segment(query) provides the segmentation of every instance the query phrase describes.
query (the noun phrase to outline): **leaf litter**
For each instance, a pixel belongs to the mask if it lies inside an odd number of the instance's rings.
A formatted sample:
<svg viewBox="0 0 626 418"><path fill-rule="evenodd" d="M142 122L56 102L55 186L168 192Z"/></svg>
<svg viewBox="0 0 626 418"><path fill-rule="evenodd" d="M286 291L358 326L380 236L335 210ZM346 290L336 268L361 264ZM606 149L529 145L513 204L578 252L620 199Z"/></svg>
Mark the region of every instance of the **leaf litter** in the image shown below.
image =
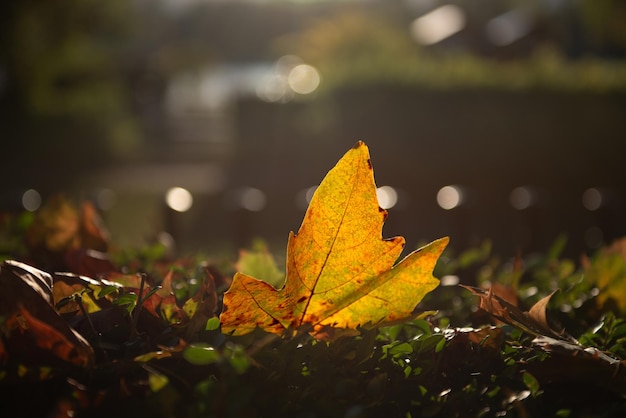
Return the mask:
<svg viewBox="0 0 626 418"><path fill-rule="evenodd" d="M59 200L43 213L29 234L29 264L6 260L0 267L0 414L8 416L207 416L312 415L332 417L355 416L533 416L537 415L588 416L625 413L626 379L619 353L624 353L624 322L608 313L579 342L551 322L547 307L555 294L548 292L526 311L513 302L514 292L505 299L492 292L470 286L469 290L479 297L479 306L495 318L495 322L482 321L473 327L451 327L440 313L417 317L414 308L422 298L435 297L433 269L448 240L437 240L393 266L404 244L403 238L381 239L380 232L387 213L379 209L372 192L375 188L367 148L361 143L346 154L350 163L328 174L327 188L322 188L307 212L301 230L288 239L287 282L282 290L270 289L238 274L222 301L223 291L232 281L213 267L198 259L152 260L150 273L135 274L109 260L107 237L87 204L75 211ZM607 310L607 298L620 299L620 293L610 292L612 281L621 285L622 259L611 253L609 262L603 253L583 265L597 285L611 296L588 300ZM242 284L255 283L269 300L285 304L281 307L257 304L245 322L230 322L228 317L252 292L235 295ZM374 303L349 315L351 306L375 293L379 278L401 280ZM418 293L411 293L403 307L390 303L399 288L417 277ZM258 264L276 278L280 277L265 254ZM359 169L346 176L332 177L343 169L354 170L353 164ZM473 316L469 305L462 305L468 324ZM306 333L283 333L298 328L314 333L317 339ZM279 322L266 328L266 313ZM355 265L343 261L353 258L366 261ZM435 306L446 308L446 299L439 299ZM323 306L326 298L332 299L331 308ZM129 264L142 267L138 257ZM216 316L222 312L221 330ZM278 292L291 293L280 299Z"/></svg>

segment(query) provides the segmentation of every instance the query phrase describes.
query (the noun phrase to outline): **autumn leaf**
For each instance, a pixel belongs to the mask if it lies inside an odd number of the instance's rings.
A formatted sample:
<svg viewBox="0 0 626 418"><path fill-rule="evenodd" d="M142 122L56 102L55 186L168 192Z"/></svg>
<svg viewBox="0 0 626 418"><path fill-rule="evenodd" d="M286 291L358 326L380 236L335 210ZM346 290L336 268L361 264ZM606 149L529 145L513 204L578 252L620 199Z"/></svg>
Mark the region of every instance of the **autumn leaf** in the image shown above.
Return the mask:
<svg viewBox="0 0 626 418"><path fill-rule="evenodd" d="M54 305L57 311L61 314L75 313L81 310L79 303L75 296L79 296L80 302L87 313L92 313L110 306L113 299L111 295L123 290L123 286L117 283L101 279L95 279L85 276L79 275L72 273L58 272L53 274L54 284L52 288L52 292L54 297Z"/></svg>
<svg viewBox="0 0 626 418"><path fill-rule="evenodd" d="M548 320L546 312L547 305L552 297L556 292L556 290L541 299L536 303L527 311L523 311L503 298L497 295L491 288L487 291L476 287L461 285L467 290L480 297L480 308L502 322L520 329L534 336L545 336L557 339L570 341L572 340L563 330L559 331L553 329Z"/></svg>
<svg viewBox="0 0 626 418"><path fill-rule="evenodd" d="M172 279L174 274L171 269L165 276L161 283L161 288L153 295L149 298L146 302L156 299L155 303L158 307L158 311L161 317L170 324L179 324L189 319L184 311L184 310L177 305L172 284Z"/></svg>
<svg viewBox="0 0 626 418"><path fill-rule="evenodd" d="M54 323L48 319L47 321L43 321L30 314L28 310L20 307L20 314L23 321L19 321L23 329L31 332L36 345L42 349L48 351L55 356L65 361L84 367L91 365L93 358L93 352L87 341L78 333L68 327L64 327L57 325L61 322Z"/></svg>
<svg viewBox="0 0 626 418"><path fill-rule="evenodd" d="M241 273L235 275L231 286L224 296L224 309L221 315L222 331L236 335L246 334L258 327L270 332L277 333L307 325L322 339L328 328L353 330L360 326L373 326L408 318L424 296L438 285L438 280L432 276L432 271L440 255L448 242L448 238L442 238L412 253L394 266L405 244L404 238L381 239L381 231L387 212L379 207L376 195L376 188L368 148L363 142L358 142L325 177L313 196L298 234L290 233L287 251L286 281L282 289L278 290L266 283Z"/></svg>
<svg viewBox="0 0 626 418"><path fill-rule="evenodd" d="M62 361L82 366L89 366L93 361L93 351L90 345L82 336L69 326L53 308L53 279L51 275L28 265L16 261L6 260L0 267L0 337L4 340L0 347L0 359L9 355L24 356L27 361L37 365L41 360L39 352L33 354L28 347L21 347L20 343L26 341L21 338L22 334L27 334L27 340L32 342L44 352L48 352Z"/></svg>
<svg viewBox="0 0 626 418"><path fill-rule="evenodd" d="M61 195L56 195L51 198L35 213L33 221L26 234L25 240L32 263L38 267L50 271L67 271L91 277L111 271L117 271L116 267L107 256L108 244L108 234L102 225L102 221L95 206L87 201L82 203L80 210L71 201Z"/></svg>

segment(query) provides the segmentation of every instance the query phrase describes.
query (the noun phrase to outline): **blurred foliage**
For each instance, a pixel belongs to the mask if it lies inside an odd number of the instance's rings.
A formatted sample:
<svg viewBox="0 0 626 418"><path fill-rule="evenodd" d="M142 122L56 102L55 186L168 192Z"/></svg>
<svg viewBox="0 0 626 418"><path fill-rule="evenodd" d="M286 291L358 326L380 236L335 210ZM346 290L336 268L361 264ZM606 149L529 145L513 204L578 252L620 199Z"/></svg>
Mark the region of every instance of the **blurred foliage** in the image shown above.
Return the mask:
<svg viewBox="0 0 626 418"><path fill-rule="evenodd" d="M212 34L223 34L218 28L204 28L202 16L215 27L213 8L190 8L187 15L170 15L162 8L115 0L104 3L91 0L78 3L65 0L33 1L13 2L3 6L0 57L11 94L24 110L39 117L70 117L109 122L111 140L121 147L132 139L131 95L140 95L148 80L141 77L145 71L151 72L153 77L169 77L180 71L190 71L217 60L216 53L222 42L236 48L225 40L210 40ZM353 5L346 7L329 8L325 14L309 10L315 18L311 24L298 27L290 36L278 36L273 46L265 46L267 55L271 50L299 55L322 70L325 87L380 82L421 85L440 88L483 87L510 89L545 88L551 89L604 91L614 89L623 90L626 69L622 62L585 58L574 61L566 60L559 51L559 44L539 45L531 57L500 62L479 57L468 52L422 48L412 41L405 22L375 6ZM583 38L604 48L623 51L626 46L626 31L622 24L626 9L618 0L587 0L571 11L582 23ZM245 7L223 10L226 18L238 12L242 17ZM259 26L254 29L268 37L276 30ZM262 15L268 20L271 15L271 8ZM247 51L256 57L261 52ZM124 136L125 140L114 141L119 136ZM234 30L231 37L240 36Z"/></svg>
<svg viewBox="0 0 626 418"><path fill-rule="evenodd" d="M594 47L601 50L609 54L614 54L624 50L626 47L626 27L623 23L626 19L626 5L623 1L617 0L584 0L580 2L580 7L583 24L586 30L589 34Z"/></svg>
<svg viewBox="0 0 626 418"><path fill-rule="evenodd" d="M599 323L594 327L581 335L579 340L582 345L587 346L593 346L598 347L614 355L619 358L626 358L626 321L615 316L614 312L609 312L604 315Z"/></svg>
<svg viewBox="0 0 626 418"><path fill-rule="evenodd" d="M121 47L128 38L131 25L129 3L122 1L114 1L104 4L94 1L75 3L64 0L34 1L13 3L5 19L9 19L3 33L11 43L4 45L3 57L10 77L17 83L15 88L22 105L31 112L43 116L60 116L64 115L102 117L119 113L124 105L124 91L121 69L116 62L120 59Z"/></svg>
<svg viewBox="0 0 626 418"><path fill-rule="evenodd" d="M561 91L624 91L626 84L626 66L622 60L613 62L596 58L584 58L574 61L566 59L554 44L536 46L533 54L527 58L504 60L484 58L465 51L451 50L444 53L421 48L410 40L406 29L378 16L357 11L343 13L317 21L298 34L281 39L276 45L277 50L296 54L319 68L324 78L322 88L327 89L376 83L398 85L414 85L437 89L480 88L510 90L543 89Z"/></svg>
<svg viewBox="0 0 626 418"><path fill-rule="evenodd" d="M34 213L25 211L20 213L6 213L0 214L0 260L3 261L10 258L20 257L24 257L27 252L26 244L24 238L26 232L30 227L34 218Z"/></svg>
<svg viewBox="0 0 626 418"><path fill-rule="evenodd" d="M416 57L420 49L410 39L406 32L384 18L358 12L344 12L338 15L317 21L308 28L297 34L277 40L275 47L278 51L294 53L319 68L324 77L324 85L330 85L361 83L378 79L406 81L407 73L405 65Z"/></svg>
<svg viewBox="0 0 626 418"><path fill-rule="evenodd" d="M624 296L626 293L626 263L623 262L626 258L626 239L615 240L610 246L601 249L597 253L591 260L585 260L585 266L586 280L595 283L598 288L598 302L603 306L611 307L611 310L622 313L626 313L626 300Z"/></svg>
<svg viewBox="0 0 626 418"><path fill-rule="evenodd" d="M319 68L323 77L320 91L373 84L412 85L429 89L498 89L508 91L542 89L562 91L624 92L626 69L622 59L609 60L583 55L574 61L565 57L558 39L551 43L533 45L531 56L505 60L484 58L455 48L422 48L411 40L408 28L410 16L406 5L393 4L388 7L362 2L342 6L329 3L312 5L242 2L228 5L212 2L174 11L154 2L41 0L3 2L0 11L0 123L7 138L5 151L20 156L35 153L39 171L54 170L56 176L74 180L76 169L94 169L100 163L118 159L138 159L158 153L160 148L151 146L165 139L170 140L177 132L168 130L166 91L171 80L186 73L202 72L214 65L266 61L286 53L298 55ZM615 0L588 1L574 8L575 22L582 21L581 33L580 44L593 43L586 51L617 50L614 54L596 56L624 56L623 4ZM6 172L18 169L28 158L24 157L8 162ZM26 173L24 183L39 181L35 174ZM329 109L326 102L320 108Z"/></svg>
<svg viewBox="0 0 626 418"><path fill-rule="evenodd" d="M4 113L5 135L27 136L31 145L30 152L34 149L49 157L64 159L68 157L62 150L72 149L72 155L81 155L81 162L111 156L122 156L134 150L139 140L138 126L131 112L131 95L126 82L129 68L125 63L133 25L130 3L116 0L104 3L95 1L75 2L64 0L42 1L33 0L24 2L9 2L2 7L2 41L0 45L0 63L6 83L5 92L6 107ZM21 141L11 140L8 145L19 151Z"/></svg>

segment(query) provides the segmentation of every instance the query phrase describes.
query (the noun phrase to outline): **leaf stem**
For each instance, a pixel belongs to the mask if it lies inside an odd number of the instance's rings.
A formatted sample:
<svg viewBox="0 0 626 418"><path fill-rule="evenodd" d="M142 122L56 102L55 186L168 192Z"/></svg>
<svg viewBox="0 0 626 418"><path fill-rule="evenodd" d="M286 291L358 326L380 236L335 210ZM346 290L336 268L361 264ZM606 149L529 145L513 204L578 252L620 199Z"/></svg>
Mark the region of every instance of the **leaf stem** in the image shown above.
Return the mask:
<svg viewBox="0 0 626 418"><path fill-rule="evenodd" d="M102 353L104 357L107 361L109 360L108 355L106 351L102 346L102 338L101 333L97 331L93 322L89 314L86 309L82 300L82 296L79 294L75 294L74 299L77 303L82 314L85 318L97 344L96 346Z"/></svg>
<svg viewBox="0 0 626 418"><path fill-rule="evenodd" d="M142 300L143 296L146 279L146 273L138 273L141 279L140 286L138 292L137 299L135 307L132 312L131 333L131 338L137 336L138 334L137 326L140 312L141 311L144 300Z"/></svg>

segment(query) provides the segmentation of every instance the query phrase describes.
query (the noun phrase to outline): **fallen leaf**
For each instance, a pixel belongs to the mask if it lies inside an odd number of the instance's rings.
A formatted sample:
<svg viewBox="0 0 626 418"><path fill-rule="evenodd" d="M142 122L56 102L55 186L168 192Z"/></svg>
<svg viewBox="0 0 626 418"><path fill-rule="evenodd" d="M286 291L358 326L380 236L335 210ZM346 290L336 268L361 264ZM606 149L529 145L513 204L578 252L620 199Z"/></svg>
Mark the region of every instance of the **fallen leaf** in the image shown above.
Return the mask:
<svg viewBox="0 0 626 418"><path fill-rule="evenodd" d="M140 274L133 273L127 274L112 271L101 275L100 277L105 280L116 283L124 288L138 290L141 286L142 279Z"/></svg>
<svg viewBox="0 0 626 418"><path fill-rule="evenodd" d="M81 203L80 216L80 235L82 248L89 249L105 253L108 249L109 235L97 210L91 201L85 201Z"/></svg>
<svg viewBox="0 0 626 418"><path fill-rule="evenodd" d="M2 330L3 346L8 347L3 356L25 356L24 360L32 364L40 364L42 352L32 352L29 347L21 346L21 343L33 343L42 350L65 362L88 367L93 361L93 350L87 341L69 326L53 308L52 275L25 264L14 261L5 261L0 267L0 330ZM27 334L27 339L20 338L20 334Z"/></svg>
<svg viewBox="0 0 626 418"><path fill-rule="evenodd" d="M63 195L56 195L49 199L36 213L34 221L27 233L26 240L28 247L34 252L43 251L54 253L59 253L71 248L80 248L80 242L79 232L80 228L80 216L76 207L72 204ZM50 254L43 255L50 257Z"/></svg>
<svg viewBox="0 0 626 418"><path fill-rule="evenodd" d="M53 279L51 275L26 264L12 260L6 260L0 267L0 315L10 315L18 311L20 305L25 305L31 310L36 309L40 306L48 305L52 307L53 301L53 294L52 289L53 283Z"/></svg>
<svg viewBox="0 0 626 418"><path fill-rule="evenodd" d="M64 267L69 271L83 276L96 277L110 272L114 272L118 270L116 266L111 261L106 253L90 249L79 248L77 249L69 249L65 252L63 257Z"/></svg>
<svg viewBox="0 0 626 418"><path fill-rule="evenodd" d="M48 271L68 271L82 275L94 277L99 274L117 270L116 266L110 261L106 253L108 249L108 234L102 225L102 221L95 206L90 202L86 201L78 208L69 200L61 195L55 195L47 201L35 214L34 219L26 234L26 245L29 251L29 257L34 265Z"/></svg>
<svg viewBox="0 0 626 418"><path fill-rule="evenodd" d="M38 319L32 315L24 308L20 308L20 315L24 319L22 327L25 331L31 332L36 345L42 349L47 351L59 358L65 361L84 367L91 365L93 358L93 352L87 341L79 334L69 327L62 327L52 321L43 321Z"/></svg>
<svg viewBox="0 0 626 418"><path fill-rule="evenodd" d="M555 335L553 334L561 335L562 333L554 330L549 323L546 312L547 306L552 296L558 291L556 290L544 297L534 304L525 315L529 318L544 335Z"/></svg>
<svg viewBox="0 0 626 418"><path fill-rule="evenodd" d="M199 288L194 296L187 300L183 306L183 309L190 319L185 334L185 338L189 341L193 341L201 330L205 330L207 321L211 318L216 316L217 302L217 296L214 277L206 266L203 270L203 277Z"/></svg>
<svg viewBox="0 0 626 418"><path fill-rule="evenodd" d="M224 296L224 309L221 315L222 331L236 335L246 334L259 327L267 331L279 334L286 330L308 325L322 339L329 328L353 330L360 326L374 326L410 317L416 306L424 296L438 285L438 280L432 276L432 271L440 255L448 242L448 238L442 238L412 253L394 266L405 244L404 238L381 239L381 231L387 212L379 207L371 162L367 146L359 141L325 177L313 196L298 234L291 233L288 242L285 286L279 290L264 282L241 273L235 275L231 286Z"/></svg>
<svg viewBox="0 0 626 418"><path fill-rule="evenodd" d="M622 398L626 397L626 361L611 357L594 347L584 347L575 342L570 342L545 336L539 336L532 341L533 346L537 347L548 353L549 357L540 362L528 362L525 366L539 381L548 382L569 389L572 385L583 388L587 391L595 386L600 387L604 391L614 392Z"/></svg>
<svg viewBox="0 0 626 418"><path fill-rule="evenodd" d="M158 300L157 307L160 316L170 324L179 324L188 321L188 317L184 310L178 306L176 300L173 289L172 284L173 271L171 269L161 282L161 288L153 295L149 299L149 301L154 299Z"/></svg>
<svg viewBox="0 0 626 418"><path fill-rule="evenodd" d="M481 298L479 307L490 314L495 318L505 323L515 327L535 336L548 336L557 339L571 341L572 339L563 332L554 330L547 319L546 310L549 301L556 291L554 291L540 300L532 306L530 310L525 312L496 294L491 289L487 290L469 286L460 285Z"/></svg>

